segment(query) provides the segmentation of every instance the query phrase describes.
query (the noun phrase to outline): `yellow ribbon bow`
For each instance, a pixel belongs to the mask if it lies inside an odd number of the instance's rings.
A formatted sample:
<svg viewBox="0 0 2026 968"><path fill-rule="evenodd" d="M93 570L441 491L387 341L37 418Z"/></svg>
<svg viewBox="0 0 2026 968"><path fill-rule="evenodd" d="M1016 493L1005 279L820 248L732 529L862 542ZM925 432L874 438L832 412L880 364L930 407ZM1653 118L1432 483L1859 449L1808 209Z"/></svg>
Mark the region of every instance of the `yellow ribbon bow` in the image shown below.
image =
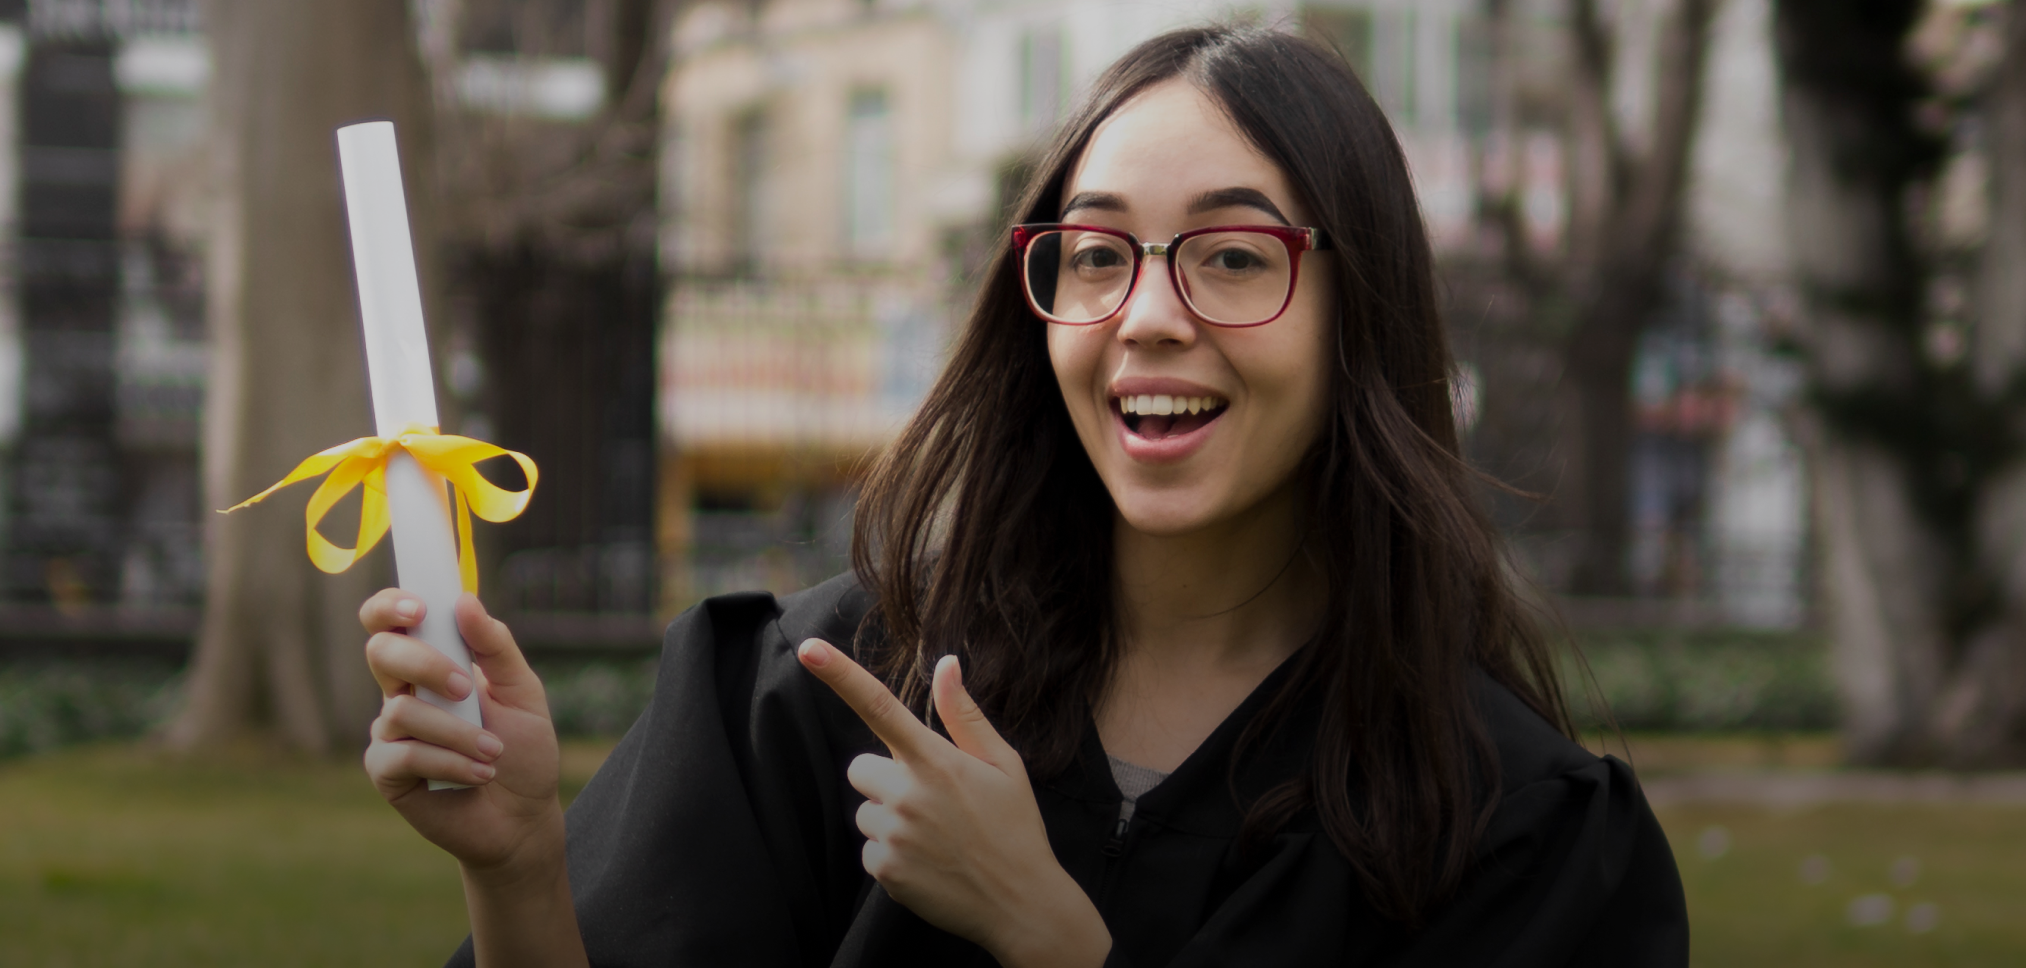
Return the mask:
<svg viewBox="0 0 2026 968"><path fill-rule="evenodd" d="M386 500L385 469L388 458L397 450L406 450L423 467L449 480L455 495L459 569L464 590L477 593L478 579L469 519L472 512L488 522L501 523L517 517L527 507L537 480L537 467L528 456L464 436L440 434L435 428L412 427L394 438L363 437L309 456L278 483L220 514L245 508L296 482L329 474L311 497L305 512L308 555L324 573L341 573L371 550L385 536L391 522ZM341 548L323 537L316 528L321 520L341 499L363 484L357 541L353 548ZM527 488L510 492L487 481L474 467L478 462L503 455L513 457L526 475Z"/></svg>

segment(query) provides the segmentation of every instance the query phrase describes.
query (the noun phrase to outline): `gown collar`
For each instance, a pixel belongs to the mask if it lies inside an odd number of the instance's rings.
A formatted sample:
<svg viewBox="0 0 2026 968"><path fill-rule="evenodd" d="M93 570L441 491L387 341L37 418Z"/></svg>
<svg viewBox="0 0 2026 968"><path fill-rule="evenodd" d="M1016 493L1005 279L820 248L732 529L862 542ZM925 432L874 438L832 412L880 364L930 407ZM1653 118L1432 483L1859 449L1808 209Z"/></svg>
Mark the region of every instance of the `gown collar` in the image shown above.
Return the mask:
<svg viewBox="0 0 2026 968"><path fill-rule="evenodd" d="M1133 819L1195 835L1228 838L1237 836L1245 816L1245 809L1261 795L1299 774L1308 765L1320 709L1319 689L1304 689L1286 715L1267 734L1246 745L1241 759L1234 764L1233 755L1246 729L1295 673L1309 649L1306 645L1288 657L1257 686L1167 778L1138 799ZM1067 798L1116 807L1124 799L1115 782L1094 720L1088 717L1076 761L1044 786Z"/></svg>

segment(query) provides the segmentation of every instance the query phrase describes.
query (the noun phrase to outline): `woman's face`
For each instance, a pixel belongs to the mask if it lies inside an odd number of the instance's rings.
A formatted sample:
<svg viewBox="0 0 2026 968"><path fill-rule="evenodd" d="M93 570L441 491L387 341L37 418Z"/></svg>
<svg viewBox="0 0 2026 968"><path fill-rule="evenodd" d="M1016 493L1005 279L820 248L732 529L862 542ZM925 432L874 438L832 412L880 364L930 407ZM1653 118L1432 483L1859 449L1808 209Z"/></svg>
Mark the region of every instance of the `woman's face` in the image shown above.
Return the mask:
<svg viewBox="0 0 2026 968"><path fill-rule="evenodd" d="M1127 524L1151 535L1182 535L1229 521L1291 487L1295 472L1323 425L1334 299L1327 252L1303 252L1296 290L1286 312L1272 323L1248 328L1221 328L1195 318L1172 286L1165 255L1146 257L1130 299L1103 323L1085 326L1046 324L1051 362L1077 433ZM1280 169L1251 145L1213 101L1193 85L1178 79L1147 89L1101 124L1066 181L1060 220L1130 231L1142 242L1166 243L1179 232L1212 225L1315 225Z"/></svg>

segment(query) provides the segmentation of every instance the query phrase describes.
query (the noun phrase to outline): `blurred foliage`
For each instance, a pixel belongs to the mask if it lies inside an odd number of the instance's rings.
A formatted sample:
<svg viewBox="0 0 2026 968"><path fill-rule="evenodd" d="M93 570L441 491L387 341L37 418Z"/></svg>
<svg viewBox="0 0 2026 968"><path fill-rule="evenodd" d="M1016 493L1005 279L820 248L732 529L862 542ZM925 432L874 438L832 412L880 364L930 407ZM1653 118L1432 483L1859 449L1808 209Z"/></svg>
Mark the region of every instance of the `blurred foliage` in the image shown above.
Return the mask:
<svg viewBox="0 0 2026 968"><path fill-rule="evenodd" d="M1623 730L1697 732L1733 730L1822 730L1836 727L1837 707L1823 640L1813 633L1670 631L1584 632L1580 643L1597 687ZM134 659L75 659L0 662L0 759L96 740L134 738L147 733L175 711L184 681L179 666L164 661ZM532 662L544 681L558 734L567 737L615 737L624 733L651 700L658 658L547 658ZM1565 671L1582 727L1590 730L1605 723L1572 661Z"/></svg>
<svg viewBox="0 0 2026 968"><path fill-rule="evenodd" d="M150 732L176 712L185 680L180 665L162 660L98 658L0 661L0 760L93 741L138 738ZM534 663L545 682L558 733L566 737L618 736L632 724L651 697L657 659L617 660L553 660Z"/></svg>
<svg viewBox="0 0 2026 968"><path fill-rule="evenodd" d="M1837 725L1838 708L1824 641L1818 634L1721 630L1696 631L1660 630L1581 633L1579 640L1597 689L1622 729L1650 731L1807 730L1831 729ZM1606 722L1572 660L1565 674L1579 722L1588 730Z"/></svg>
<svg viewBox="0 0 2026 968"><path fill-rule="evenodd" d="M180 701L183 681L179 664L158 660L105 658L101 659L25 660L0 664L0 759L87 741L141 736L174 712Z"/></svg>
<svg viewBox="0 0 2026 968"><path fill-rule="evenodd" d="M615 737L624 733L650 702L659 658L624 660L536 660L531 663L544 682L552 717L559 734L566 737Z"/></svg>

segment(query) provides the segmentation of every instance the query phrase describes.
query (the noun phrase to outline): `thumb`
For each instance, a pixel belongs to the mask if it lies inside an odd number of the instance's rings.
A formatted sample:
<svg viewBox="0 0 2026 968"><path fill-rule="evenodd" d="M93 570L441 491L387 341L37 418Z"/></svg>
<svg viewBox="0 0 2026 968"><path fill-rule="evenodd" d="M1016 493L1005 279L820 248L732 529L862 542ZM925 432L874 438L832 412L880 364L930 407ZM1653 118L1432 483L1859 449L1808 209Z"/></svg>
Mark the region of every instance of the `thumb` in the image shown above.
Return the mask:
<svg viewBox="0 0 2026 968"><path fill-rule="evenodd" d="M945 655L938 663L934 671L932 688L936 708L953 742L960 750L990 764L1001 771L1024 781L1026 777L1024 766L1017 752L1001 737L963 685L959 659L954 655Z"/></svg>

